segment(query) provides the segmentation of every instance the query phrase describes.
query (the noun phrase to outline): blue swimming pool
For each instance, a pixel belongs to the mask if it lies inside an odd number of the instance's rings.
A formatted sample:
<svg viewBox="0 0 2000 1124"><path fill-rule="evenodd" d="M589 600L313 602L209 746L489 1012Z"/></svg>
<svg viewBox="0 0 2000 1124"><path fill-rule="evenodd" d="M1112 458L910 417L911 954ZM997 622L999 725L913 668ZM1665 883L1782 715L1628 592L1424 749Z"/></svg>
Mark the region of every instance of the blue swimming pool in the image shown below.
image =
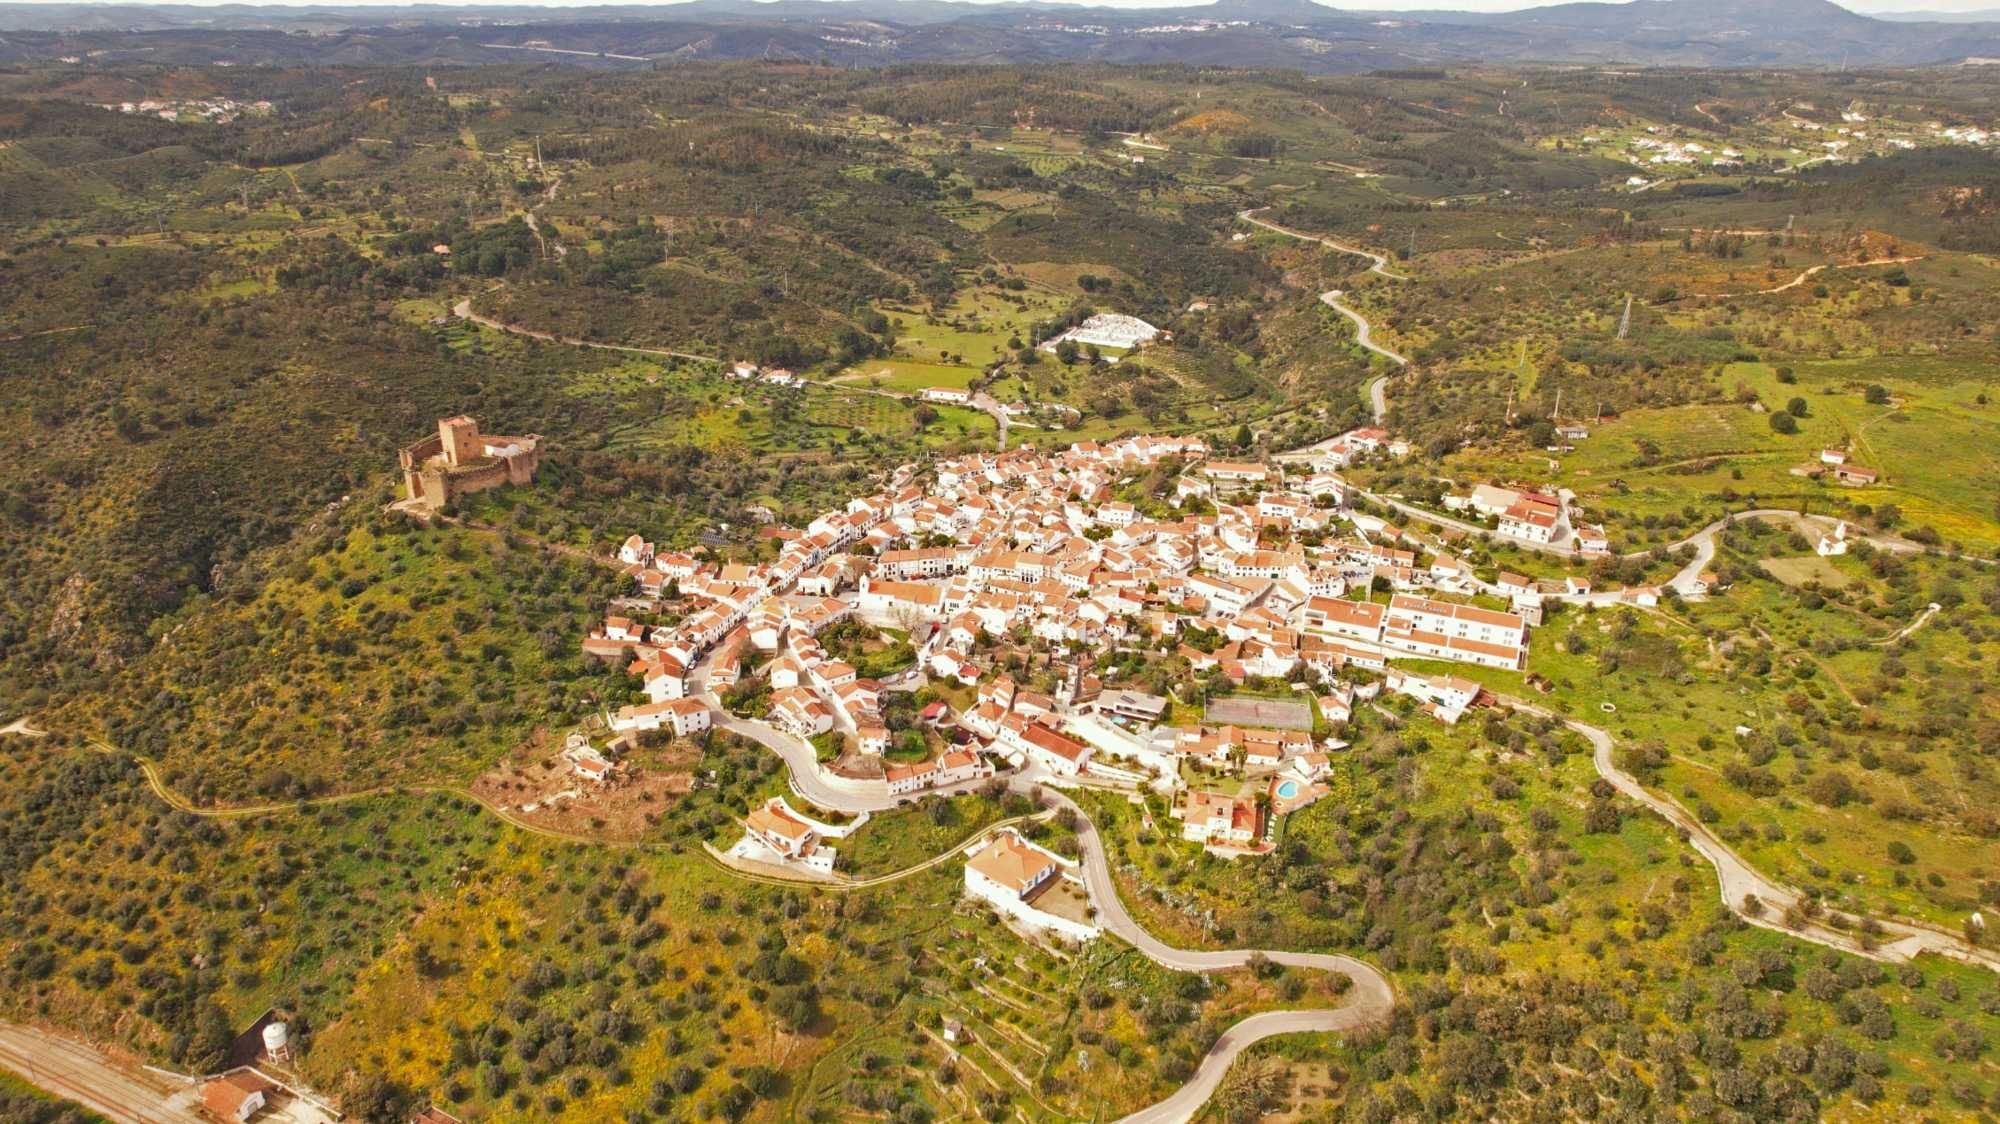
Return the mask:
<svg viewBox="0 0 2000 1124"><path fill-rule="evenodd" d="M1288 799L1295 797L1299 790L1298 782L1291 780L1282 780L1274 791L1279 798Z"/></svg>

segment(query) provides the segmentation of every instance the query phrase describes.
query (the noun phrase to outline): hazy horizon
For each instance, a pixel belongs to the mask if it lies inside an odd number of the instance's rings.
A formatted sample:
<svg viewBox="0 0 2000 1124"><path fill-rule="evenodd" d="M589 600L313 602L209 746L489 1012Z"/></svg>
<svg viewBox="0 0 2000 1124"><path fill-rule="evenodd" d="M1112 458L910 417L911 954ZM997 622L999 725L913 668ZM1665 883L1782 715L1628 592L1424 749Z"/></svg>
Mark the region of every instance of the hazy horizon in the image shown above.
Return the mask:
<svg viewBox="0 0 2000 1124"><path fill-rule="evenodd" d="M360 0L158 0L162 4L208 7L234 6L253 7L456 7L501 6L558 8L609 6L676 7L690 0L662 0L633 4L615 0ZM1313 0L1328 8L1365 11L1412 11L1445 10L1499 12L1546 6L1564 0L1370 0L1360 3L1330 4ZM1868 3L1850 3L1842 5L1863 14L1926 12L1964 12L2000 9L2000 0L1872 0ZM1153 8L1201 6L1213 0L944 0L948 2L983 5L1030 2L1106 8ZM149 0L66 0L73 3L97 6L145 6ZM1 8L52 0L0 0ZM1625 3L1631 0L1601 0L1610 3ZM836 4L843 0L819 0Z"/></svg>

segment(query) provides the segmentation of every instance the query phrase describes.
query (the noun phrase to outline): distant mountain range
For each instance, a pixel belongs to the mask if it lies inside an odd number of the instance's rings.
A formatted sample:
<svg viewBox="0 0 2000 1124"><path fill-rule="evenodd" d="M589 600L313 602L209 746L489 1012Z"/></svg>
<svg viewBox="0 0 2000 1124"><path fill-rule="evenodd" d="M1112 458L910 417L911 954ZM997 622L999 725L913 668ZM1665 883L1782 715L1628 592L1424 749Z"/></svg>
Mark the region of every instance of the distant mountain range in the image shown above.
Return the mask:
<svg viewBox="0 0 2000 1124"><path fill-rule="evenodd" d="M1304 0L1222 0L1199 6L1137 9L1033 2L972 5L934 0L693 0L678 5L553 8L518 5L304 6L50 3L0 4L0 62L83 60L241 65L386 64L441 65L536 59L613 66L709 59L784 58L851 66L912 62L1013 63L1083 61L1282 67L1333 73L1483 62L1622 63L1662 66L1928 66L2000 56L2000 21L1863 17L1826 0L1648 0L1566 3L1505 13L1340 10Z"/></svg>
<svg viewBox="0 0 2000 1124"><path fill-rule="evenodd" d="M1899 22L2000 22L2000 8L1983 8L1983 9L1876 12L1863 13L1878 19Z"/></svg>

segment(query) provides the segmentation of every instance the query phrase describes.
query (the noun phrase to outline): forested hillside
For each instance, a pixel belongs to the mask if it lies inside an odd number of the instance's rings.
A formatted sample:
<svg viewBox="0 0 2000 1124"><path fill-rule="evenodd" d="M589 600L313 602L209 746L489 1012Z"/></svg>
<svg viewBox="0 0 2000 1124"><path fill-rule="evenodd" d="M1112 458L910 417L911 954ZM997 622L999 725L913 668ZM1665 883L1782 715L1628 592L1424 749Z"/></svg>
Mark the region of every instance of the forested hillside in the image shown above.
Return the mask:
<svg viewBox="0 0 2000 1124"><path fill-rule="evenodd" d="M1517 713L1446 727L1406 700L1355 709L1328 799L1296 814L1268 855L1226 863L1182 842L1158 799L1082 795L1137 919L1190 948L1270 947L1364 956L1394 983L1395 1014L1378 1034L1274 1039L1238 1062L1209 1119L1977 1119L1999 1103L2000 986L1985 968L1933 957L1885 963L1864 918L1906 917L1980 942L1999 893L2000 337L1991 302L2000 285L2000 100L1980 69L1808 72L1451 66L1342 77L1176 65L834 67L802 61L702 62L663 68L479 65L8 64L0 74L0 719L48 734L0 733L0 1016L82 1031L166 1065L211 1072L231 1037L272 1006L292 1012L308 1078L362 1120L401 1120L427 1100L489 1120L1115 1119L1170 1094L1244 1014L1341 1000L1337 976L1262 963L1209 976L1173 972L1117 943L1051 953L959 903L958 862L849 894L740 878L707 851L788 782L777 757L735 734L645 740L647 782L620 816L530 822L512 785L641 694L640 679L579 649L632 586L615 554L630 535L719 564L774 560L782 532L954 454L1155 434L1199 435L1220 459L1262 461L1377 423L1411 448L1341 466L1375 535L1480 576L1652 593L1549 608L1522 671L1454 668L1477 687L1606 726L1625 767L1813 903L1787 925L1830 925L1862 942L1842 952L1748 924L1686 834L1615 793L1579 733ZM841 847L873 877L920 865L1006 818L1067 858L1083 853L1078 819L994 788L889 811ZM398 452L455 414L543 442L534 483L464 498L424 523L399 510ZM1608 536L1594 559L1501 544L1446 498L1481 484L1549 490ZM1156 691L1195 727L1217 677L1189 662L1229 642L1194 630L1096 654L1091 674ZM1165 466L1117 484L1139 519L1213 515ZM1055 338L1101 313L1140 318L1161 334L1135 349ZM845 640L891 677L908 673L918 640L891 630ZM1016 657L1007 670L1042 694L1061 687L1050 661ZM1820 550L1821 518L1852 527L1854 550ZM972 689L927 686L921 701L970 709ZM979 1050L941 1037L958 1017L977 1024ZM1875 475L1841 487L1829 451Z"/></svg>

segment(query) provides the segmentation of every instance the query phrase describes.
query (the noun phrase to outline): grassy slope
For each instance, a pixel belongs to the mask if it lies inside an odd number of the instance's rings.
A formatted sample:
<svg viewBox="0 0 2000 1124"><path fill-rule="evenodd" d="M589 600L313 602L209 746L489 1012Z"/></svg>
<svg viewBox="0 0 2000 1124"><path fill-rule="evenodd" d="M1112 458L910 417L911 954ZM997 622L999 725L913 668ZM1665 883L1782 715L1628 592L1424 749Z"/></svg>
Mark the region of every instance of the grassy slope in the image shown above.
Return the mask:
<svg viewBox="0 0 2000 1124"><path fill-rule="evenodd" d="M1615 1070L1619 1053L1657 1068L1664 1056L1657 1036L1693 1026L1737 1045L1742 1052L1679 1059L1706 1089L1735 1067L1783 1069L1790 1044L1829 1038L1858 1051L1885 1051L1884 1081L1898 1100L1914 1086L1982 1085L1983 1065L1940 1060L1919 1044L1960 1020L1990 1035L2000 1028L1990 974L1941 962L1889 977L1874 989L1894 1012L1889 1027L1858 1031L1832 1002L1815 999L1797 981L1821 963L1872 979L1875 965L1716 920L1720 912L1712 872L1655 817L1629 813L1614 832L1586 830L1591 770L1581 744L1502 731L1497 744L1469 722L1454 731L1414 718L1401 735L1362 731L1355 751L1336 770L1333 795L1282 825L1276 858L1229 861L1192 856L1193 846L1163 839L1176 826L1155 808L1152 832L1120 801L1101 801L1092 809L1124 871L1126 895L1153 928L1190 944L1274 943L1290 948L1371 948L1418 1007L1450 999L1453 1010L1420 1017L1414 1051L1397 1043L1399 1032L1368 1048L1332 1041L1271 1043L1265 1051L1305 1062L1331 1061L1349 1077L1333 1084L1350 1109L1394 1093L1398 1072L1426 1098L1439 1087L1457 1092L1460 1113L1486 1102L1488 1080L1469 1080L1424 1040L1468 1031L1486 1036L1505 1060L1561 1055L1570 1043L1538 1039L1535 1027L1566 1002L1602 1003L1574 1029ZM1730 989L1763 955L1782 965L1751 991L1756 1004L1777 1014L1782 1031L1746 1034L1727 1029ZM1819 1085L1819 1112L1836 1117L1867 1115L1871 1098L1855 1099L1843 1083ZM1466 1015L1487 1001L1516 1014L1466 1023ZM1563 1084L1560 1076L1515 1081L1520 1093ZM1329 1090L1294 1090L1308 1105Z"/></svg>
<svg viewBox="0 0 2000 1124"><path fill-rule="evenodd" d="M122 1038L145 1052L200 1069L230 1033L274 1003L290 1009L305 1071L323 1091L356 1095L361 1072L386 1078L390 1089L496 1119L602 1120L632 1111L723 1111L763 1121L814 1105L928 1101L936 1112L1015 1102L1033 1117L1123 1113L1163 1094L1193 1063L1219 1026L1275 1001L1269 984L1237 973L1210 990L1107 945L1074 960L1027 947L986 914L962 905L956 864L863 895L822 895L739 882L680 846L643 850L582 846L518 832L448 797L379 797L246 821L202 821L162 810L112 758L49 747L17 753L0 766L14 789L44 781L77 790L77 768L106 769L85 798L23 819L7 843L37 850L9 874L6 1012L38 1014ZM758 749L720 749L712 760L736 808L759 789ZM977 1042L954 1064L933 1029L948 1014L973 1026ZM189 968L161 934L201 933L205 967ZM80 884L65 872L81 860L98 873Z"/></svg>

